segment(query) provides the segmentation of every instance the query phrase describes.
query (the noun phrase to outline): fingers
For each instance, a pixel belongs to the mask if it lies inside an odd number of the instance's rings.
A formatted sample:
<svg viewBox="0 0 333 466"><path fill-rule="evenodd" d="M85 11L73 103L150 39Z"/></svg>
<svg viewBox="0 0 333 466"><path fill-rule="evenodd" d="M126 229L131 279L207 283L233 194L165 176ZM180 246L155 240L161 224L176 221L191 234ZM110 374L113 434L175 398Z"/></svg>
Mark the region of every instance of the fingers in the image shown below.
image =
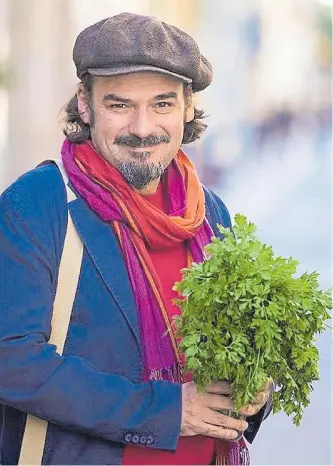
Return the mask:
<svg viewBox="0 0 333 466"><path fill-rule="evenodd" d="M261 410L268 400L269 398L270 392L265 390L260 392L259 393L253 403L243 408L239 411L241 415L242 414L246 416L252 416L256 414Z"/></svg>
<svg viewBox="0 0 333 466"><path fill-rule="evenodd" d="M203 435L208 437L212 437L224 440L231 441L235 439L239 436L239 432L237 430L229 429L225 427L221 426L211 425L207 423L202 423L198 426L197 431L197 435Z"/></svg>
<svg viewBox="0 0 333 466"><path fill-rule="evenodd" d="M226 396L209 393L204 393L203 396L204 397L206 406L207 406L213 410L217 411L222 410L229 410L234 411L235 409L232 399Z"/></svg>
<svg viewBox="0 0 333 466"><path fill-rule="evenodd" d="M226 415L209 410L209 411L205 412L203 416L203 421L208 424L216 426L230 429L239 432L245 431L248 427L248 423L244 420L236 419L230 416Z"/></svg>
<svg viewBox="0 0 333 466"><path fill-rule="evenodd" d="M218 411L225 410L236 411L234 404L230 396L232 392L229 384L225 382L215 382L206 387L206 393L201 394L205 399L205 404L213 410ZM262 389L258 394L254 402L240 410L239 409L239 413L248 416L252 416L256 414L264 406L268 399L270 394L270 390ZM223 396L222 393L223 393L228 396Z"/></svg>
<svg viewBox="0 0 333 466"><path fill-rule="evenodd" d="M248 416L252 416L258 413L263 407L267 402L269 399L270 395L274 389L274 383L272 378L270 378L270 379L266 381L262 388L257 395L253 402L239 411L242 414Z"/></svg>
<svg viewBox="0 0 333 466"><path fill-rule="evenodd" d="M229 429L221 427L211 426L209 426L209 430L207 431L206 429L207 434L202 434L207 436L229 441L235 440L239 435L239 432ZM208 426L208 424L205 425Z"/></svg>
<svg viewBox="0 0 333 466"><path fill-rule="evenodd" d="M204 389L208 393L212 393L222 395L230 395L232 394L232 390L230 386L227 382L223 381L219 381L217 382L213 382Z"/></svg>
<svg viewBox="0 0 333 466"><path fill-rule="evenodd" d="M229 416L229 411L235 411L234 403L230 396L231 392L230 386L225 382L217 382L209 385L206 392L198 392L197 388L191 381L182 385L182 411L181 436L203 435L225 440L230 441L237 439L242 432L247 429L248 425L246 421Z"/></svg>
<svg viewBox="0 0 333 466"><path fill-rule="evenodd" d="M260 404L265 404L269 397L270 391L265 389L265 390L260 391L257 396L253 402L253 404L257 404L262 405Z"/></svg>
<svg viewBox="0 0 333 466"><path fill-rule="evenodd" d="M257 405L252 404L245 407L240 410L239 409L239 413L246 416L247 417L253 416L258 413L261 408Z"/></svg>

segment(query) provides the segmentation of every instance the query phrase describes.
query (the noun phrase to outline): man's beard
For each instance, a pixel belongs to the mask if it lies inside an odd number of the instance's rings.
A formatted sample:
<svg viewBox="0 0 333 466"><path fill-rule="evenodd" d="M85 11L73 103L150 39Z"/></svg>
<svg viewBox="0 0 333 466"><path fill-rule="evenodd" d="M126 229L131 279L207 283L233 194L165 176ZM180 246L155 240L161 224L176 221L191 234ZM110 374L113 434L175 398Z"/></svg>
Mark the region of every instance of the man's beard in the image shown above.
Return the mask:
<svg viewBox="0 0 333 466"><path fill-rule="evenodd" d="M117 169L125 179L134 189L138 190L142 189L152 182L160 178L163 174L167 167L163 164L161 162L157 163L142 163L134 161L124 161L117 163ZM140 154L142 155L146 153Z"/></svg>
<svg viewBox="0 0 333 466"><path fill-rule="evenodd" d="M162 176L168 165L162 162L154 163L146 163L145 160L149 158L150 154L149 150L142 152L133 154L134 160L118 162L116 167L121 174L130 185L135 189L139 190L145 187ZM170 137L166 135L159 136L155 135L152 135L145 138L140 138L134 135L128 135L126 136L120 136L115 139L115 144L123 145L134 149L138 147L148 147L164 143L170 143Z"/></svg>

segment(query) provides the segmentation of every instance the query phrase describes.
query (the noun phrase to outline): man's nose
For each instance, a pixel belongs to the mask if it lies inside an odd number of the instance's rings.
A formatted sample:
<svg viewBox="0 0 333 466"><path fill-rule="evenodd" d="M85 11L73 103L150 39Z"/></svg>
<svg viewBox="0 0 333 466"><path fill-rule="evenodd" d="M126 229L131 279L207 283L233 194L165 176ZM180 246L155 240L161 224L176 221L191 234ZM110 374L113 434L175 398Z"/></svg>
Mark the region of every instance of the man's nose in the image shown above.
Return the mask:
<svg viewBox="0 0 333 466"><path fill-rule="evenodd" d="M133 116L129 127L130 133L135 135L141 138L147 137L155 132L155 124L153 120L153 115L149 111L149 109L141 108L143 109L137 109L133 112Z"/></svg>

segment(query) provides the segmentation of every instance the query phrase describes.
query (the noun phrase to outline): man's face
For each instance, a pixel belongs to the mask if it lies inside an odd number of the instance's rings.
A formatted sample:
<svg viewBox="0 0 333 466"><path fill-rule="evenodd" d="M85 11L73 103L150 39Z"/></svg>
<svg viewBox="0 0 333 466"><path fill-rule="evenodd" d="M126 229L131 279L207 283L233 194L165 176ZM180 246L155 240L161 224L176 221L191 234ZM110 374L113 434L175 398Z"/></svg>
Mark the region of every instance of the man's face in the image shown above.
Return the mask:
<svg viewBox="0 0 333 466"><path fill-rule="evenodd" d="M91 127L92 142L97 151L112 165L116 167L124 177L134 188L139 190L158 180L177 153L183 137L184 123L187 119L186 114L183 84L177 79L158 73L140 73L111 77L99 77L94 79L91 104L89 110L84 92L78 91L79 110L85 112L82 117Z"/></svg>

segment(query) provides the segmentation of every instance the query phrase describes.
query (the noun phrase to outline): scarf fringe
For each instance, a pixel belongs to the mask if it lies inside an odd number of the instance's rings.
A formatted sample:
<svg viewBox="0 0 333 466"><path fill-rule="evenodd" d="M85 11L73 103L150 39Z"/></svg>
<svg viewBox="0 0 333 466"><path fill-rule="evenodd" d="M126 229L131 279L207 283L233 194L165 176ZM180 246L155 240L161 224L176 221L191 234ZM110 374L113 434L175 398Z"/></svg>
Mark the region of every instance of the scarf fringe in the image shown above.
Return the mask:
<svg viewBox="0 0 333 466"><path fill-rule="evenodd" d="M216 440L216 450L215 465L222 466L246 466L250 465L250 458L248 449L244 437L239 440L234 442L228 442L221 440Z"/></svg>
<svg viewBox="0 0 333 466"><path fill-rule="evenodd" d="M224 455L217 455L215 464L218 466L227 466L228 464L228 460L226 456Z"/></svg>
<svg viewBox="0 0 333 466"><path fill-rule="evenodd" d="M183 383L185 375L184 368L182 364L178 362L169 367L165 368L160 368L150 369L148 372L148 380L168 380L172 382L179 383Z"/></svg>
<svg viewBox="0 0 333 466"><path fill-rule="evenodd" d="M250 465L250 458L248 449L246 445L242 445L237 442L231 444L231 448L229 449L229 453L228 455L229 457L226 464L232 466L246 466Z"/></svg>

